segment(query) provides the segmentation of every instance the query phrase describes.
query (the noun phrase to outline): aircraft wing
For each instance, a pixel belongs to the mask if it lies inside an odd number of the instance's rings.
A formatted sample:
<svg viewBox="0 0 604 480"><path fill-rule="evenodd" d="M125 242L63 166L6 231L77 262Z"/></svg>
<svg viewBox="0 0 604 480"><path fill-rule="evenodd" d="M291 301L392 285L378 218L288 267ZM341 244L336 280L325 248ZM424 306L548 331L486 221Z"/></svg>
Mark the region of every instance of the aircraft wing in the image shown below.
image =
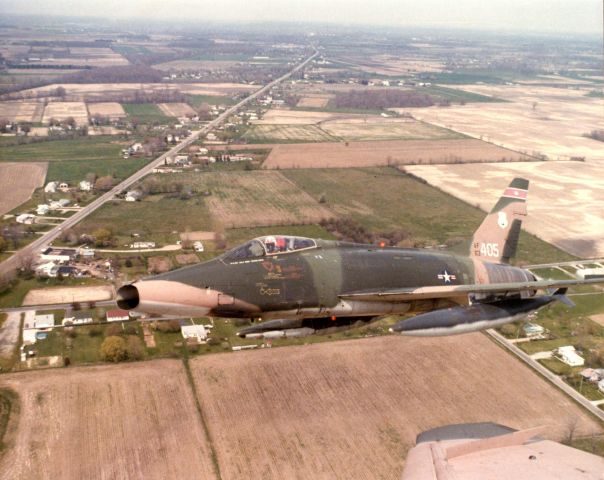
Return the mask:
<svg viewBox="0 0 604 480"><path fill-rule="evenodd" d="M604 278L584 280L541 280L529 282L520 282L489 284L447 285L426 286L414 288L408 288L373 291L352 292L339 295L340 298L347 300L401 302L424 299L453 298L471 294L496 294L517 293L536 290L567 288L571 286L599 284L604 283Z"/></svg>

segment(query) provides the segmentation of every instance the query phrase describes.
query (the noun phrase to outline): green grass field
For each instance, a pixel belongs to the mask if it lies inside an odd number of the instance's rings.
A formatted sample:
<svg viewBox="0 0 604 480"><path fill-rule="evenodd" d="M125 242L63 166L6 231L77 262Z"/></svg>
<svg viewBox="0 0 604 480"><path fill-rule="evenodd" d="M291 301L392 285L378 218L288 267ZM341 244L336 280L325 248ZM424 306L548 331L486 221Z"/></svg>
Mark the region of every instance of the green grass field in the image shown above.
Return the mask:
<svg viewBox="0 0 604 480"><path fill-rule="evenodd" d="M144 166L151 159L140 157L122 158L121 149L131 144L133 140L125 140L110 136L97 136L93 137L84 137L72 140L59 140L0 147L0 161L25 162L47 161L49 164L46 181L66 181L71 183L83 180L88 173L95 173L99 176L112 175L119 180L125 178Z"/></svg>
<svg viewBox="0 0 604 480"><path fill-rule="evenodd" d="M157 105L151 103L137 104L128 104L126 103L122 105L128 117L138 119L139 122L144 123L157 123L161 124L170 122L172 118L165 115Z"/></svg>
<svg viewBox="0 0 604 480"><path fill-rule="evenodd" d="M500 102L506 102L504 100L488 96L465 91L464 90L451 88L440 86L430 86L428 87L421 87L417 92L428 94L444 100L448 100L452 102L481 102L485 103Z"/></svg>
<svg viewBox="0 0 604 480"><path fill-rule="evenodd" d="M88 217L75 228L79 232L91 232L97 228L102 227L111 229L116 235L118 242L117 248L128 248L123 245L132 243L133 239L130 234L139 233L141 241L155 241L161 244L173 244L179 239L178 235L171 232L184 232L187 228L191 231L204 230L212 230L212 223L209 211L203 199L198 197L188 200L181 200L177 198L163 198L159 194L140 202L129 202L121 201L109 202Z"/></svg>
<svg viewBox="0 0 604 480"><path fill-rule="evenodd" d="M228 106L236 104L238 101L228 96L208 95L187 95L187 103L194 108L199 108L202 104L215 105L228 105Z"/></svg>

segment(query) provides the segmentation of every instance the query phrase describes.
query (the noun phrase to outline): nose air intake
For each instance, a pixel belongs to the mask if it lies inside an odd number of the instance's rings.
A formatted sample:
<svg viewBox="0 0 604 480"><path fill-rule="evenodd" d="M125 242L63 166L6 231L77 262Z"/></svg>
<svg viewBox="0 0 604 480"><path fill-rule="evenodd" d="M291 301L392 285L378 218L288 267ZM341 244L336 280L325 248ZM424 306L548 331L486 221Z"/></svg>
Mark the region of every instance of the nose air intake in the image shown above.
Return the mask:
<svg viewBox="0 0 604 480"><path fill-rule="evenodd" d="M117 304L119 308L126 310L130 310L135 308L139 305L140 299L138 290L135 286L131 285L125 285L118 289L117 294Z"/></svg>

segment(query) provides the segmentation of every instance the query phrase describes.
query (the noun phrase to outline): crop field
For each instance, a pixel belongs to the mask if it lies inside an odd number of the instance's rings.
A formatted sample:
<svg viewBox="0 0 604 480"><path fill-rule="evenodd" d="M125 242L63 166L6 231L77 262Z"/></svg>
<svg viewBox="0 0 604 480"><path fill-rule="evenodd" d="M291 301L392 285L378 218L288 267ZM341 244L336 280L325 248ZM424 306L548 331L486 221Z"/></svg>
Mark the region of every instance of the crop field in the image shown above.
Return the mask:
<svg viewBox="0 0 604 480"><path fill-rule="evenodd" d="M472 165L408 166L406 170L424 179L429 183L473 205L476 204L485 210L489 209L511 179L518 175L527 178L531 181L528 199L528 216L522 225L531 233L579 257L604 257L604 180L602 173L604 161L593 161L584 162L550 162L507 164L489 164L488 168L478 169Z"/></svg>
<svg viewBox="0 0 604 480"><path fill-rule="evenodd" d="M157 105L165 115L169 117L183 117L187 115L195 115L195 110L185 103L162 103Z"/></svg>
<svg viewBox="0 0 604 480"><path fill-rule="evenodd" d="M70 182L82 180L87 173L95 173L99 176L112 174L117 178L124 178L142 167L150 159L133 157L128 159L123 159L119 151L130 143L126 141L122 141L106 136L96 136L67 140L60 140L0 147L0 162L49 162L47 181L61 180Z"/></svg>
<svg viewBox="0 0 604 480"><path fill-rule="evenodd" d="M121 104L114 102L101 102L97 103L88 103L87 105L89 114L92 116L95 115L100 115L108 118L112 120L123 118L127 115L126 114Z"/></svg>
<svg viewBox="0 0 604 480"><path fill-rule="evenodd" d="M235 65L239 62L228 60L190 60L175 60L154 65L154 68L166 71L177 71L182 70L186 71L195 70L200 71L227 70Z"/></svg>
<svg viewBox="0 0 604 480"><path fill-rule="evenodd" d="M601 142L582 136L594 130L604 128L602 113L604 106L604 99L585 96L586 90L579 90L523 85L506 86L486 85L474 85L463 87L468 91L485 95L492 95L508 101L500 103L479 103L464 105L455 105L445 108L432 107L414 109L412 115L416 118L470 135L476 138L482 138L518 151L542 154L553 160L575 157L584 157L588 160L604 160L604 150Z"/></svg>
<svg viewBox="0 0 604 480"><path fill-rule="evenodd" d="M349 141L391 140L395 139L412 140L437 140L462 138L463 136L455 132L411 119L377 119L355 118L341 120L327 121L320 123L321 129L336 137Z"/></svg>
<svg viewBox="0 0 604 480"><path fill-rule="evenodd" d="M399 478L407 452L414 444L416 435L424 430L452 423L492 421L520 429L543 425L556 425L552 436L559 439L568 425L576 420L581 433L601 432L601 426L572 401L481 334L433 339L386 337L220 355L198 357L191 361L192 371L197 384L202 408L209 420L209 429L223 478Z"/></svg>
<svg viewBox="0 0 604 480"><path fill-rule="evenodd" d="M527 157L512 151L475 139L453 139L436 141L426 140L407 140L373 141L342 143L291 144L275 145L262 167L272 169L307 168L337 168L393 165L492 162L504 162L526 160Z"/></svg>
<svg viewBox="0 0 604 480"><path fill-rule="evenodd" d="M108 48L103 48L97 47L93 48L81 47L71 47L68 54L61 54L61 49L55 50L52 56L38 61L29 61L28 64L33 65L57 66L66 65L96 67L121 66L129 64L128 60L121 55Z"/></svg>
<svg viewBox="0 0 604 480"><path fill-rule="evenodd" d="M45 181L48 163L0 163L0 215L3 215L30 199L35 189L43 186Z"/></svg>
<svg viewBox="0 0 604 480"><path fill-rule="evenodd" d="M99 286L55 287L49 288L33 289L28 292L23 301L23 305L40 305L96 301L109 300L114 296L113 287L103 285Z"/></svg>
<svg viewBox="0 0 604 480"><path fill-rule="evenodd" d="M38 102L16 101L8 101L4 102L0 102L0 118L8 120L12 122L41 122L44 110L44 104Z"/></svg>
<svg viewBox="0 0 604 480"><path fill-rule="evenodd" d="M253 171L243 172L213 172L200 175L196 178L201 188L209 190L213 193L206 200L212 216L226 228L231 228L316 223L323 219L333 217L333 213L321 205L314 199L278 172Z"/></svg>
<svg viewBox="0 0 604 480"><path fill-rule="evenodd" d="M401 230L408 233L413 245L429 245L450 244L453 251L464 255L468 252L471 236L483 220L485 213L474 206L452 197L392 168L378 168L352 169L290 170L280 172L315 199L324 196L326 206L340 217L350 218L371 231L382 232ZM517 256L518 261L534 264L572 260L570 256L547 243L522 231ZM493 204L488 204L489 211Z"/></svg>
<svg viewBox="0 0 604 480"><path fill-rule="evenodd" d="M210 479L215 477L209 444L201 424L193 395L181 362L173 359L133 364L49 370L15 375L4 375L0 381L0 387L9 387L17 392L21 403L18 424L9 425L9 445L0 462L0 477L19 479L141 478L154 479L199 477Z"/></svg>
<svg viewBox="0 0 604 480"><path fill-rule="evenodd" d="M242 139L254 144L277 143L324 142L336 141L337 139L317 126L311 125L272 125L265 124L261 125L253 125L242 135Z"/></svg>
<svg viewBox="0 0 604 480"><path fill-rule="evenodd" d="M49 123L50 119L56 119L62 121L72 116L78 126L87 125L88 123L88 111L84 102L50 102L45 108L43 118L43 123Z"/></svg>
<svg viewBox="0 0 604 480"><path fill-rule="evenodd" d="M301 97L296 106L300 108L310 107L311 108L321 108L326 107L329 101L333 96L329 95L313 94L308 94Z"/></svg>
<svg viewBox="0 0 604 480"><path fill-rule="evenodd" d="M269 109L260 120L253 121L254 125L270 124L283 125L306 124L316 124L324 121L345 118L381 118L377 116L341 114L335 113L315 111Z"/></svg>
<svg viewBox="0 0 604 480"><path fill-rule="evenodd" d="M129 117L138 119L141 123L150 123L154 122L163 123L168 122L169 118L164 113L156 104L148 103L141 104L123 104L124 109Z"/></svg>

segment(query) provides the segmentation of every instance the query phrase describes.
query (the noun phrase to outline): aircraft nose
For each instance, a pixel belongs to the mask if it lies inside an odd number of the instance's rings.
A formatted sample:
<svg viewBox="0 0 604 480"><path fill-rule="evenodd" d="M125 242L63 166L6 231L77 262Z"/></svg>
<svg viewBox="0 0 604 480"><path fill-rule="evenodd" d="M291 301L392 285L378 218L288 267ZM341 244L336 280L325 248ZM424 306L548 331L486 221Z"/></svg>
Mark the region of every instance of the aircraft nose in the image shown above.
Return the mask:
<svg viewBox="0 0 604 480"><path fill-rule="evenodd" d="M140 302L140 298L138 290L134 285L125 285L118 289L116 298L118 307L125 310L130 310L136 308Z"/></svg>

